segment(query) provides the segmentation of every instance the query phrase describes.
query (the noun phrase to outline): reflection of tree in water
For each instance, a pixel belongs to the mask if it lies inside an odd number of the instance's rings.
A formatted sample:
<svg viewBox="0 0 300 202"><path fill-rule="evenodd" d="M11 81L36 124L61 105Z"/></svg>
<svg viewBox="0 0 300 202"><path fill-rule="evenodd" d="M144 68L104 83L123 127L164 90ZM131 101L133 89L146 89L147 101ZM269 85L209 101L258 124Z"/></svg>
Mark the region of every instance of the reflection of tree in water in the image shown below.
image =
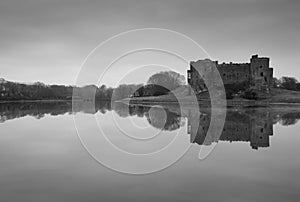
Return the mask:
<svg viewBox="0 0 300 202"><path fill-rule="evenodd" d="M289 114L284 114L281 118L281 124L285 126L289 125L293 125L297 123L299 119L300 115L300 113L287 113Z"/></svg>
<svg viewBox="0 0 300 202"><path fill-rule="evenodd" d="M72 111L72 103L70 102L51 102L47 103L43 102L25 102L23 103L17 102L13 103L2 103L0 106L0 122L4 122L4 121L12 119L19 118L29 115L30 116L36 117L38 119L42 118L47 114L53 116L66 113Z"/></svg>
<svg viewBox="0 0 300 202"><path fill-rule="evenodd" d="M182 111L179 105L171 105L171 104L160 106L143 106L135 104L126 104L119 102L90 102L77 102L36 102L0 103L0 123L11 119L20 118L28 115L40 119L47 115L55 116L63 114L81 112L94 114L98 112L103 113L113 110L121 117L135 116L145 118L152 127L162 130L173 131L178 129L185 124L186 117L188 121L187 126L187 132L190 136L190 142L202 145L209 145L215 142L221 141L240 142L249 142L252 149L256 149L263 147L269 147L269 140L273 133L273 124L279 123L285 126L296 124L300 118L300 112L293 109L252 108L230 109L227 110L226 120L221 134L210 133L210 135L206 134L210 125L210 110L206 110L199 108L201 112L195 111L195 108L184 105Z"/></svg>
<svg viewBox="0 0 300 202"><path fill-rule="evenodd" d="M115 102L112 106L113 110L121 117L133 116L142 117L146 117L149 124L158 129L172 131L177 129L184 125L184 119L179 115L175 113L169 111L169 110L162 107L154 106L155 107L145 106L133 105L129 105L119 102Z"/></svg>
<svg viewBox="0 0 300 202"><path fill-rule="evenodd" d="M1 103L0 106L0 122L4 122L7 120L23 117L29 115L38 119L43 118L46 114L53 116L69 113L77 112L90 113L94 114L98 112L105 113L112 110L122 117L134 116L141 117L145 117L151 126L164 130L172 131L177 129L184 125L184 120L181 116L180 106L172 105L160 106L159 109L149 106L143 106L131 104L129 105L119 102L102 101L100 102L74 102L76 103L68 102L23 102ZM281 123L283 126L296 124L300 117L300 112L294 111L280 110L264 109L265 113L261 113L261 109L255 109L251 110L247 109L247 111L242 114L254 115L253 120L258 120L262 118L261 114L270 113L269 114L272 124ZM238 114L243 110L238 110L232 117L232 113L228 113L227 123L230 117L231 122L239 126L244 122L244 115ZM183 110L183 116L187 116L186 110ZM192 107L191 111L195 111Z"/></svg>
<svg viewBox="0 0 300 202"><path fill-rule="evenodd" d="M182 126L184 125L184 119L179 115L163 108L159 107L153 107L144 115L146 116L149 123L151 125L156 128L164 130L171 131L178 129Z"/></svg>
<svg viewBox="0 0 300 202"><path fill-rule="evenodd" d="M116 112L119 116L124 118L129 116L130 115L129 110L129 106L127 104L120 102L112 102L112 110Z"/></svg>
<svg viewBox="0 0 300 202"><path fill-rule="evenodd" d="M24 117L26 116L30 116L34 117L38 119L43 118L46 114L53 116L60 115L68 113L70 114L74 112L95 113L99 111L104 114L107 110L111 110L111 102L97 102L96 104L91 102L77 102L73 103L69 101L63 101L59 102L20 102L0 103L0 122L4 122L7 120ZM90 110L92 105L94 110Z"/></svg>
<svg viewBox="0 0 300 202"><path fill-rule="evenodd" d="M172 104L167 107L158 105L151 105L143 106L139 105L139 101L134 100L130 100L128 108L130 116L134 116L135 115L139 117L143 117L145 116L149 124L155 128L162 130L172 131L178 129L185 124L185 119L181 117L180 106L178 102ZM146 96L161 95L165 94L170 91L162 85L156 85L154 80L162 75L165 76L164 74L169 75L173 74L173 72L166 72L164 73L160 73L156 75L152 78L154 83L149 84L138 89L133 95L137 97L142 96ZM171 91L169 94L170 97L173 96L173 99L177 99L175 95ZM179 80L180 74L174 73L174 77L175 75ZM172 82L178 82L175 78L174 80L171 79ZM164 82L163 78L160 82Z"/></svg>

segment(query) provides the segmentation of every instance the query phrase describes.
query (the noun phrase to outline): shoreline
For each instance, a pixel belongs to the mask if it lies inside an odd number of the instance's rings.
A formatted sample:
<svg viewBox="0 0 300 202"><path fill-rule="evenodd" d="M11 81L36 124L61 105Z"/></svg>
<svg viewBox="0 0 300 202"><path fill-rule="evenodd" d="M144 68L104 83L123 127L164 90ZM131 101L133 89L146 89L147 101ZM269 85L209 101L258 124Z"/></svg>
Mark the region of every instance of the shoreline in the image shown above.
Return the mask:
<svg viewBox="0 0 300 202"><path fill-rule="evenodd" d="M185 105L194 104L198 104L206 107L210 106L210 101L208 100L198 100L198 103L195 103L195 102L188 99L176 100L148 97L150 98L141 97L139 98L126 98L122 100L116 100L112 101L108 100L98 100L95 102L120 102L126 104L142 105L169 104L178 104L180 103ZM273 102L269 100L227 100L227 107L286 107L284 106L289 107L289 106L294 107L300 107L300 102ZM0 104L21 103L44 103L67 102L71 102L74 100L11 100L7 101L0 101ZM91 101L77 100L75 101L89 102Z"/></svg>
<svg viewBox="0 0 300 202"><path fill-rule="evenodd" d="M278 106L282 107L283 106L287 106L300 107L300 102L282 102L266 100L225 100L227 101L226 105L228 106L226 107L266 107L270 106L275 107L273 106ZM117 102L120 102L134 104L143 104L147 105L160 104L174 104L178 103L187 104L197 104L204 106L209 106L211 101L207 100L198 100L198 103L196 103L193 101L186 99L175 100L161 99L156 99L152 97L147 99L143 98L131 99L126 98L122 100L118 100Z"/></svg>

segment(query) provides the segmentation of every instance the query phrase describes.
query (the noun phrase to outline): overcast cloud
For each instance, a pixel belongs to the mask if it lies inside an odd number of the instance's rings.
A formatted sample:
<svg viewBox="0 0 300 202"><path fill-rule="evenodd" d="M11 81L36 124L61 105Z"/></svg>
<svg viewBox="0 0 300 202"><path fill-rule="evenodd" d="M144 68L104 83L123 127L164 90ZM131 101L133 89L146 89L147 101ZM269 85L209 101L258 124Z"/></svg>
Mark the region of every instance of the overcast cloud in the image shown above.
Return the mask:
<svg viewBox="0 0 300 202"><path fill-rule="evenodd" d="M300 79L300 70L298 66L299 50L299 26L300 18L299 11L300 5L299 1L281 0L209 0L205 1L193 0L173 0L147 1L129 0L111 1L43 0L5 0L0 2L0 68L1 72L0 76L8 80L25 82L40 81L47 83L74 84L81 63L90 51L101 42L114 35L127 30L148 27L154 27L171 29L185 34L192 38L204 47L215 60L229 62L247 62L252 54L258 53L263 56L270 56L275 75L279 77L285 75L294 76Z"/></svg>

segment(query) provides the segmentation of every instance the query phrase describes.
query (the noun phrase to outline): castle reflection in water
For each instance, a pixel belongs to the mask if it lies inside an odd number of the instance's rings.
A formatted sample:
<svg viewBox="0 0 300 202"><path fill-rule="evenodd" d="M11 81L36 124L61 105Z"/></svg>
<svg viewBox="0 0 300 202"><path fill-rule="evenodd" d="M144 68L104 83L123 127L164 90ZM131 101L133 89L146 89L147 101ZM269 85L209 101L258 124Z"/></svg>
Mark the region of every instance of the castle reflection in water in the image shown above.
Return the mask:
<svg viewBox="0 0 300 202"><path fill-rule="evenodd" d="M226 114L226 118L223 129L221 134L215 133L208 133L211 120L211 113L210 109L200 109L200 111L190 106L179 107L179 104L172 104L157 106L148 106L130 105L121 103L99 102L96 105L91 102L80 102L76 103L66 102L41 102L29 103L2 103L0 106L0 123L13 119L28 116L33 116L39 119L47 115L56 116L54 115L69 114L80 112L93 114L100 113L104 114L108 111L113 111L122 117L135 116L147 119L150 125L158 129L163 130L174 131L182 127L187 123L187 134L190 135L190 142L200 145L210 145L219 141L238 142L249 142L252 149L256 149L270 146L270 138L273 134L273 125L279 123L286 126L296 124L300 117L300 109L294 108L244 108L238 109L232 108L228 108ZM166 116L162 116L162 109Z"/></svg>
<svg viewBox="0 0 300 202"><path fill-rule="evenodd" d="M237 142L249 142L252 149L257 149L260 147L270 147L270 138L273 134L273 123L274 117L271 116L272 113L268 110L260 112L258 111L252 111L252 113L247 112L236 111L232 111L228 110L226 116L226 120L221 135L210 133L210 135L207 135L208 129L210 125L211 117L209 114L198 114L193 112L189 114L188 119L188 134L190 134L190 140L192 143L196 143L200 145L210 145L215 142L222 141ZM199 116L199 122L197 119L195 116Z"/></svg>

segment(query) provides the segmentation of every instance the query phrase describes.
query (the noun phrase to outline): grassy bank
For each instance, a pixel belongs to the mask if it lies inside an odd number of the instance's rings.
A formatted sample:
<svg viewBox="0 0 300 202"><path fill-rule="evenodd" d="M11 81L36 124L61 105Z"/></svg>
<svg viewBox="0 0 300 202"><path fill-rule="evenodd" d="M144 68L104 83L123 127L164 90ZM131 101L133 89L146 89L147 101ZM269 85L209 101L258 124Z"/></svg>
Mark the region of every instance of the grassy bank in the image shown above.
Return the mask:
<svg viewBox="0 0 300 202"><path fill-rule="evenodd" d="M272 89L271 92L271 96L270 101L273 103L300 103L300 92L296 91L287 90L283 89Z"/></svg>
<svg viewBox="0 0 300 202"><path fill-rule="evenodd" d="M282 89L272 89L269 98L267 99L257 101L244 99L242 98L237 98L229 100L228 99L228 103L236 102L237 101L243 103L252 102L254 103L265 102L273 104L283 105L286 104L300 104L300 92ZM154 102L157 103L162 103L183 102L192 102L195 100L193 96L189 95L188 90L187 88L181 88L177 89L174 91L176 95L176 98L175 96L171 94L160 96L139 97L129 98L124 100L127 101L125 100L132 102L139 103L137 102L145 103L149 102L150 103ZM207 92L197 96L198 101L205 102L205 101L209 101L209 95Z"/></svg>

